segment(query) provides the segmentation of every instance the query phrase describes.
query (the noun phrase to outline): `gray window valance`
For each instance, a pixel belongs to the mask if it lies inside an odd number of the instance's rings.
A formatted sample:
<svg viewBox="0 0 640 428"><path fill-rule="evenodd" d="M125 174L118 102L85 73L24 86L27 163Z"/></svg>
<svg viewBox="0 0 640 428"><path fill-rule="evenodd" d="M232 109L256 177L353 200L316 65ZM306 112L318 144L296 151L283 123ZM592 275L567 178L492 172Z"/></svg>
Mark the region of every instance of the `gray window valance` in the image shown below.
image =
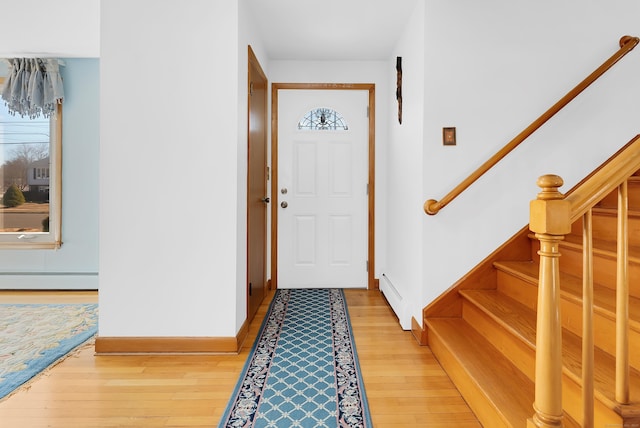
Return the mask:
<svg viewBox="0 0 640 428"><path fill-rule="evenodd" d="M49 117L55 112L57 104L61 104L63 99L63 87L62 80L59 70L59 64L57 59L45 58L16 58L7 60L9 64L9 72L1 95L11 114L18 114L22 117L27 116L31 118L35 118L40 116Z"/></svg>

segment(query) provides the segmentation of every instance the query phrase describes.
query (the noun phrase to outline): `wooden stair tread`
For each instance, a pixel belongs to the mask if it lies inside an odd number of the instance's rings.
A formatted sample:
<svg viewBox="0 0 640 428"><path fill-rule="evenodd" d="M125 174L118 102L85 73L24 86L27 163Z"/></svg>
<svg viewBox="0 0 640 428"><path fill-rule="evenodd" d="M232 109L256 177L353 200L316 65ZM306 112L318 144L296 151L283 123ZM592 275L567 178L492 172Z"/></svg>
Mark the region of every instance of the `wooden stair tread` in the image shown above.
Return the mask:
<svg viewBox="0 0 640 428"><path fill-rule="evenodd" d="M507 272L519 278L537 286L538 282L539 266L538 262L528 261L501 261L493 264L498 269ZM616 292L610 288L594 283L594 311L615 320L616 296ZM582 291L582 279L577 277L560 272L561 293L562 297L576 301L581 301ZM629 319L630 327L640 332L640 299L633 296L629 296Z"/></svg>
<svg viewBox="0 0 640 428"><path fill-rule="evenodd" d="M496 290L461 290L460 294L514 335L534 351L536 339L536 313L526 306ZM594 386L598 397L612 408L616 406L615 399L615 358L597 347L594 351ZM575 381L581 384L582 350L581 338L563 328L562 336L563 344L563 372ZM640 397L640 373L630 368L630 381L631 397ZM640 406L628 406L628 412L640 411Z"/></svg>
<svg viewBox="0 0 640 428"><path fill-rule="evenodd" d="M472 303L504 328L508 330L524 342L533 350L535 349L536 335L536 316L535 312L515 300L496 290L461 290L459 294Z"/></svg>
<svg viewBox="0 0 640 428"><path fill-rule="evenodd" d="M512 421L522 421L522 427L525 421L533 415L532 404L534 400L534 384L494 347L487 340L483 338L465 321L461 318L431 318L426 320L430 334L438 335L449 351L465 368L468 374L492 404L503 413L506 420Z"/></svg>

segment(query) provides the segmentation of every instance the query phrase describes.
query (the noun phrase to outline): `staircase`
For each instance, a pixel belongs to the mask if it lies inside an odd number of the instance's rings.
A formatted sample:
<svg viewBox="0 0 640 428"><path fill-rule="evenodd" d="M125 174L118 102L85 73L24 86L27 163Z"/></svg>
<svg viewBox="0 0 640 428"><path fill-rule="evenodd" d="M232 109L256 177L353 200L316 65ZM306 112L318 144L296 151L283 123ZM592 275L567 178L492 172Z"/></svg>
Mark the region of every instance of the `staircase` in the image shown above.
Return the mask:
<svg viewBox="0 0 640 428"><path fill-rule="evenodd" d="M540 257L538 253L540 244L527 226L423 311L423 324L428 344L483 425L487 427L525 427L534 413L536 342L536 315ZM640 173L627 178L628 193L629 287L629 404L619 404L615 399L616 309L616 265L617 189L608 194L592 208L594 303L593 314L594 348L594 388L593 419L595 427L640 427L640 297ZM581 218L572 224L571 231L560 244L560 316L562 328L562 393L563 423L565 427L583 426L582 369L583 235L582 222Z"/></svg>

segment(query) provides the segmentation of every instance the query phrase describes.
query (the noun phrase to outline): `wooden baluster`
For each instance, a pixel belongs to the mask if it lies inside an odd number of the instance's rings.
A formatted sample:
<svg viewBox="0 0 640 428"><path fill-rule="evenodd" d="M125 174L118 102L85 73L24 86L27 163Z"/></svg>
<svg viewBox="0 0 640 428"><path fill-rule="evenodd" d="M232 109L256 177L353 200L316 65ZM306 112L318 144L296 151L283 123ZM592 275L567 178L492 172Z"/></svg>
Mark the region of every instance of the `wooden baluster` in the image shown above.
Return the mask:
<svg viewBox="0 0 640 428"><path fill-rule="evenodd" d="M628 268L628 205L627 182L625 181L618 188L617 268L616 285L616 386L615 398L619 404L629 404L629 340L628 335L629 321L629 291Z"/></svg>
<svg viewBox="0 0 640 428"><path fill-rule="evenodd" d="M587 428L594 428L594 342L593 319L593 256L592 233L592 211L588 210L583 216L583 308L582 331L582 388L583 418L582 427Z"/></svg>
<svg viewBox="0 0 640 428"><path fill-rule="evenodd" d="M562 343L560 309L559 258L559 243L570 230L570 204L558 190L563 183L562 177L554 175L544 175L538 179L537 184L542 190L530 204L530 229L540 241L540 268L537 313L537 323L534 415L527 423L529 427L561 427L563 414L562 401Z"/></svg>

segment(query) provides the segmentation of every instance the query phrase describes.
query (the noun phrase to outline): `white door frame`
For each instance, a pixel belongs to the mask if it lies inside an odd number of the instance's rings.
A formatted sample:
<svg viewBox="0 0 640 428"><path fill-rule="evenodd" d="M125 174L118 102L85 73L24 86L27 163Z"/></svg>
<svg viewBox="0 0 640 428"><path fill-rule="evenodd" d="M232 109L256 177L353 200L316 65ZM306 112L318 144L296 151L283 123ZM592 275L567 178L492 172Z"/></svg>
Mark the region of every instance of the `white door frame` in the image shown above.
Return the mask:
<svg viewBox="0 0 640 428"><path fill-rule="evenodd" d="M273 199L278 192L278 90L363 90L368 91L369 122L368 139L368 234L367 257L368 264L367 289L379 289L379 282L375 275L375 184L375 84L363 83L357 84L321 83L272 83L271 128L271 194ZM278 274L277 270L278 262L277 248L278 240L278 205L274 200L271 206L271 288L277 288L278 280Z"/></svg>

